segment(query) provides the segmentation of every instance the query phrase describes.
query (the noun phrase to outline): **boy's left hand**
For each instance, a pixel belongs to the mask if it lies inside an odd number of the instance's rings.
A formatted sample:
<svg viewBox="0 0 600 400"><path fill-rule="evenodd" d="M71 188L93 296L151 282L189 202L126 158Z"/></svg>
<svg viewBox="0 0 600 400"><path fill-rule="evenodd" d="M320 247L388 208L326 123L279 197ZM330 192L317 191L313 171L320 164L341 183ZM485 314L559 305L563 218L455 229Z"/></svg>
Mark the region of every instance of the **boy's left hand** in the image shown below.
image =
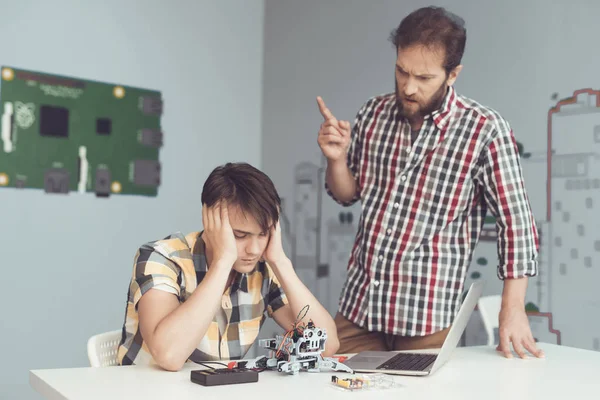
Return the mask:
<svg viewBox="0 0 600 400"><path fill-rule="evenodd" d="M264 255L265 260L272 266L276 265L282 261L286 260L287 258L283 249L280 222L278 221L276 225L271 228L269 242L265 250Z"/></svg>

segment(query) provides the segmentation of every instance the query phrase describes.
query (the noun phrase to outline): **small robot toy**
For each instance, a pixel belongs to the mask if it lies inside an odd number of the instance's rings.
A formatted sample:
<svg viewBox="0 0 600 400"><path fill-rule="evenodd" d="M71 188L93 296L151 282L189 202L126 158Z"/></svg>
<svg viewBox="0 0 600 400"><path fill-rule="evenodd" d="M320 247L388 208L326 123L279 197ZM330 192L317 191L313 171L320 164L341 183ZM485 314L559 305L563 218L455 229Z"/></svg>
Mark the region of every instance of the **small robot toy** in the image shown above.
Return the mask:
<svg viewBox="0 0 600 400"><path fill-rule="evenodd" d="M324 351L327 334L326 330L315 326L310 320L304 327L295 322L293 329L282 335L278 335L273 339L259 339L259 346L269 350L269 356L262 356L248 362L238 362L238 366L250 369L276 369L280 372L288 373L294 375L300 371L317 372L324 370L341 371L353 373L351 369L335 358L322 357L321 353Z"/></svg>

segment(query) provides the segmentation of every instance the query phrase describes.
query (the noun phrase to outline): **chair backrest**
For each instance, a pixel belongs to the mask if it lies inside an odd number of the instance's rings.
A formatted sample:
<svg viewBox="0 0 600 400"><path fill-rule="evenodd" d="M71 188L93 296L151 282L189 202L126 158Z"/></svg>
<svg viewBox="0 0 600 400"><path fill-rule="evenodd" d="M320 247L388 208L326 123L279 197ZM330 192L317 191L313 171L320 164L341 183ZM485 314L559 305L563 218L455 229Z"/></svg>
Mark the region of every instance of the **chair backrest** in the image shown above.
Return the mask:
<svg viewBox="0 0 600 400"><path fill-rule="evenodd" d="M487 344L490 346L497 344L495 337L495 329L498 329L499 325L499 315L501 307L501 301L502 299L500 295L493 295L489 296L485 296L480 298L478 302L478 307L488 338Z"/></svg>
<svg viewBox="0 0 600 400"><path fill-rule="evenodd" d="M117 351L122 335L122 330L116 330L99 334L93 336L88 340L87 349L88 357L91 367L99 367L114 366L118 365L117 360Z"/></svg>

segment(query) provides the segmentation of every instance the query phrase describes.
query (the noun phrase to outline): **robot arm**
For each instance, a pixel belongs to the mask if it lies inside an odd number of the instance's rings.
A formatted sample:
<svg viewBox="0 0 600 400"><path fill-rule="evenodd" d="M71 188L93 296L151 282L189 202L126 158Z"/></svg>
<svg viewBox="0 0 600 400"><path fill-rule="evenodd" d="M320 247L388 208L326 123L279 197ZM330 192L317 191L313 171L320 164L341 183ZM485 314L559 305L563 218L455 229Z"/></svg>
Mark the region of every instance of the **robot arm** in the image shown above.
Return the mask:
<svg viewBox="0 0 600 400"><path fill-rule="evenodd" d="M355 372L344 364L332 358L323 358L319 363L319 367L322 368L330 369L334 371L342 371L350 373L354 373Z"/></svg>

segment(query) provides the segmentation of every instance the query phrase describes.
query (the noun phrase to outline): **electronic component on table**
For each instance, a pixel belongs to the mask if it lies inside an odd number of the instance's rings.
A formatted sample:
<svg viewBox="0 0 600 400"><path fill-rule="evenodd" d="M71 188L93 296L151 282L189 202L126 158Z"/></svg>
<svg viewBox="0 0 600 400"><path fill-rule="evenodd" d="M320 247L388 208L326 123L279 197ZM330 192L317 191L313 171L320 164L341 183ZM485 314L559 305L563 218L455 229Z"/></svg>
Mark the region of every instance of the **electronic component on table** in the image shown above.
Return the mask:
<svg viewBox="0 0 600 400"><path fill-rule="evenodd" d="M352 390L361 389L369 384L360 378L338 378L335 374L332 378L332 382L338 386Z"/></svg>
<svg viewBox="0 0 600 400"><path fill-rule="evenodd" d="M195 370L191 371L191 375L190 378L192 382L205 386L213 386L234 384L258 382L258 372L256 371L244 368L219 368L217 369L211 369Z"/></svg>

